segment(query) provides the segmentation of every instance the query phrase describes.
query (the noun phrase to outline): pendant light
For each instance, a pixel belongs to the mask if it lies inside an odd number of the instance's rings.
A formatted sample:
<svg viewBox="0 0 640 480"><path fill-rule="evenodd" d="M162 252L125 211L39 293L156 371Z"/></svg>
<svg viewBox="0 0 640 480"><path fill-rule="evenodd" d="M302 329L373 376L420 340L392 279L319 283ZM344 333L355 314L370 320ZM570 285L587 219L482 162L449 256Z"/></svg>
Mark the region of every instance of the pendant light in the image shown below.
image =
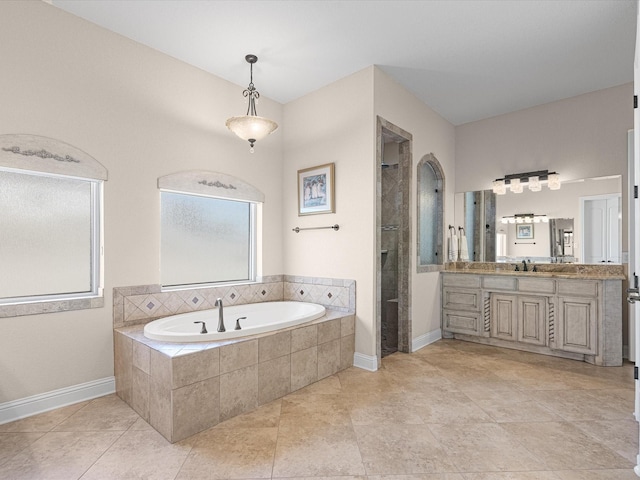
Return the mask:
<svg viewBox="0 0 640 480"><path fill-rule="evenodd" d="M226 122L227 127L240 138L249 142L250 146L250 153L254 153L254 146L255 142L264 138L278 128L277 123L267 118L258 116L256 112L256 108L255 104L260 95L253 85L253 65L258 59L256 55L249 54L245 56L245 60L250 64L250 82L248 88L243 91L243 96L248 98L248 107L246 115L233 117L229 118Z"/></svg>

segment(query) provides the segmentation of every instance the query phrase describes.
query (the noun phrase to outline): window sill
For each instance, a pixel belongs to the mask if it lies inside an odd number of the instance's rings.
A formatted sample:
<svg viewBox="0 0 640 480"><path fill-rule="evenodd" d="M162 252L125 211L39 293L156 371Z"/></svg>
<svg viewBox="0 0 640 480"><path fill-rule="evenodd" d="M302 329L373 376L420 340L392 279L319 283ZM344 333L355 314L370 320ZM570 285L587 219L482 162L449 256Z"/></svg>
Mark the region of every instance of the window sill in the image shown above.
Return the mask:
<svg viewBox="0 0 640 480"><path fill-rule="evenodd" d="M29 315L34 315L67 311L80 310L104 307L104 297L101 295L96 297L58 300L46 301L22 303L7 305L0 305L0 318L5 318Z"/></svg>

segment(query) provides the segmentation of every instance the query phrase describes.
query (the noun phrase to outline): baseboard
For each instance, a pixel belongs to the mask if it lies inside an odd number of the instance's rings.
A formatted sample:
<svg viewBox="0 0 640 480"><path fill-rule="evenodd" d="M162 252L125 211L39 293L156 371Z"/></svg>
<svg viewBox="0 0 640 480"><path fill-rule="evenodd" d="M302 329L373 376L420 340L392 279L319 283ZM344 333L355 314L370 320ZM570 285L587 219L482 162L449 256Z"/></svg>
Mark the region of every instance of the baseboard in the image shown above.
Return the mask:
<svg viewBox="0 0 640 480"><path fill-rule="evenodd" d="M115 377L112 376L101 379L56 390L0 404L0 425L27 417L76 403L92 399L115 392Z"/></svg>
<svg viewBox="0 0 640 480"><path fill-rule="evenodd" d="M412 340L412 344L411 351L415 352L426 346L435 342L442 339L442 333L441 329L438 329L419 336Z"/></svg>
<svg viewBox="0 0 640 480"><path fill-rule="evenodd" d="M353 366L369 371L373 372L378 370L378 364L376 356L372 356L366 355L356 352L354 355L354 361Z"/></svg>

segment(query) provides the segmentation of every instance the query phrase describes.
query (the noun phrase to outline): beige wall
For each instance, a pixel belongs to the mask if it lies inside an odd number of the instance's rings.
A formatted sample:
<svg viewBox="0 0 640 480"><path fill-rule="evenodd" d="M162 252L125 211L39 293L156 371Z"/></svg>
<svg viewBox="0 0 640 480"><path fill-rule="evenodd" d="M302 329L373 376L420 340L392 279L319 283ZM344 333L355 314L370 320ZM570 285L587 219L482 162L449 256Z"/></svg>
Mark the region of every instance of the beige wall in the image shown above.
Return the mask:
<svg viewBox="0 0 640 480"><path fill-rule="evenodd" d="M376 183L375 137L376 115L413 134L413 180L411 190L412 237L411 253L413 338L440 328L439 273L416 274L416 165L424 155L433 152L446 172L446 205L453 206L453 191L454 127L376 67L370 67L284 106L285 137L284 190L283 214L286 233L295 226L306 227L340 224L340 231L323 230L284 234L285 272L291 275L338 277L356 279L357 297L356 351L369 356L376 355L376 254L375 250L376 226ZM296 188L296 170L335 161L336 167L336 214L297 217Z"/></svg>
<svg viewBox="0 0 640 480"><path fill-rule="evenodd" d="M373 113L373 67L369 67L290 103L284 105L284 139L283 236L285 274L294 275L351 279L356 281L356 351L368 355L375 355L373 335L375 312L374 306L375 276L374 248L375 244L375 121ZM299 217L297 211L297 170L328 163L335 163L336 214L311 215ZM297 226L301 228L332 225L338 223L341 230L315 230L295 233L290 230Z"/></svg>
<svg viewBox="0 0 640 480"><path fill-rule="evenodd" d="M547 169L557 171L563 179L570 180L618 174L623 175L623 188L626 184L627 164L627 131L633 128L633 84L629 83L551 103L462 125L456 127L456 192L489 189L492 181L507 174Z"/></svg>
<svg viewBox="0 0 640 480"><path fill-rule="evenodd" d="M412 134L413 140L413 167L410 199L411 229L410 263L411 273L411 300L412 336L414 340L419 337L440 328L440 304L439 273L416 273L417 237L417 165L424 156L433 153L440 163L445 175L444 225L453 224L454 216L453 206L455 178L454 164L455 154L455 134L453 125L448 122L402 87L381 70L375 68L375 114ZM375 256L369 260L375 264Z"/></svg>
<svg viewBox="0 0 640 480"><path fill-rule="evenodd" d="M112 320L112 287L159 283L159 198L156 182L159 176L188 169L204 169L239 176L265 193L263 275L282 274L282 131L257 144L255 155L248 154L248 145L229 132L224 124L227 117L242 113L245 106L241 88L66 13L43 2L0 2L0 56L3 66L0 78L0 132L43 135L65 141L89 153L108 169L109 179L105 184L105 307L91 310L0 319L0 403L113 375ZM261 97L260 113L282 123L282 105Z"/></svg>

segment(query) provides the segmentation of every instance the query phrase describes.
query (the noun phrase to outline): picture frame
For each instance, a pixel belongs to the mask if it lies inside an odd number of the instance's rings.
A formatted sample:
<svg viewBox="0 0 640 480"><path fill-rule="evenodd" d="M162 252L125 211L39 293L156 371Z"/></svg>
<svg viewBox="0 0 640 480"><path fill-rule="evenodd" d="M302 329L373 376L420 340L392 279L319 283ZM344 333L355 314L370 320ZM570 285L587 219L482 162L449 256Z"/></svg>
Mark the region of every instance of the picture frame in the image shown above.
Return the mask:
<svg viewBox="0 0 640 480"><path fill-rule="evenodd" d="M318 214L335 213L335 163L329 163L322 165L298 170L298 216Z"/></svg>
<svg viewBox="0 0 640 480"><path fill-rule="evenodd" d="M516 227L516 239L534 239L534 224L517 224Z"/></svg>

